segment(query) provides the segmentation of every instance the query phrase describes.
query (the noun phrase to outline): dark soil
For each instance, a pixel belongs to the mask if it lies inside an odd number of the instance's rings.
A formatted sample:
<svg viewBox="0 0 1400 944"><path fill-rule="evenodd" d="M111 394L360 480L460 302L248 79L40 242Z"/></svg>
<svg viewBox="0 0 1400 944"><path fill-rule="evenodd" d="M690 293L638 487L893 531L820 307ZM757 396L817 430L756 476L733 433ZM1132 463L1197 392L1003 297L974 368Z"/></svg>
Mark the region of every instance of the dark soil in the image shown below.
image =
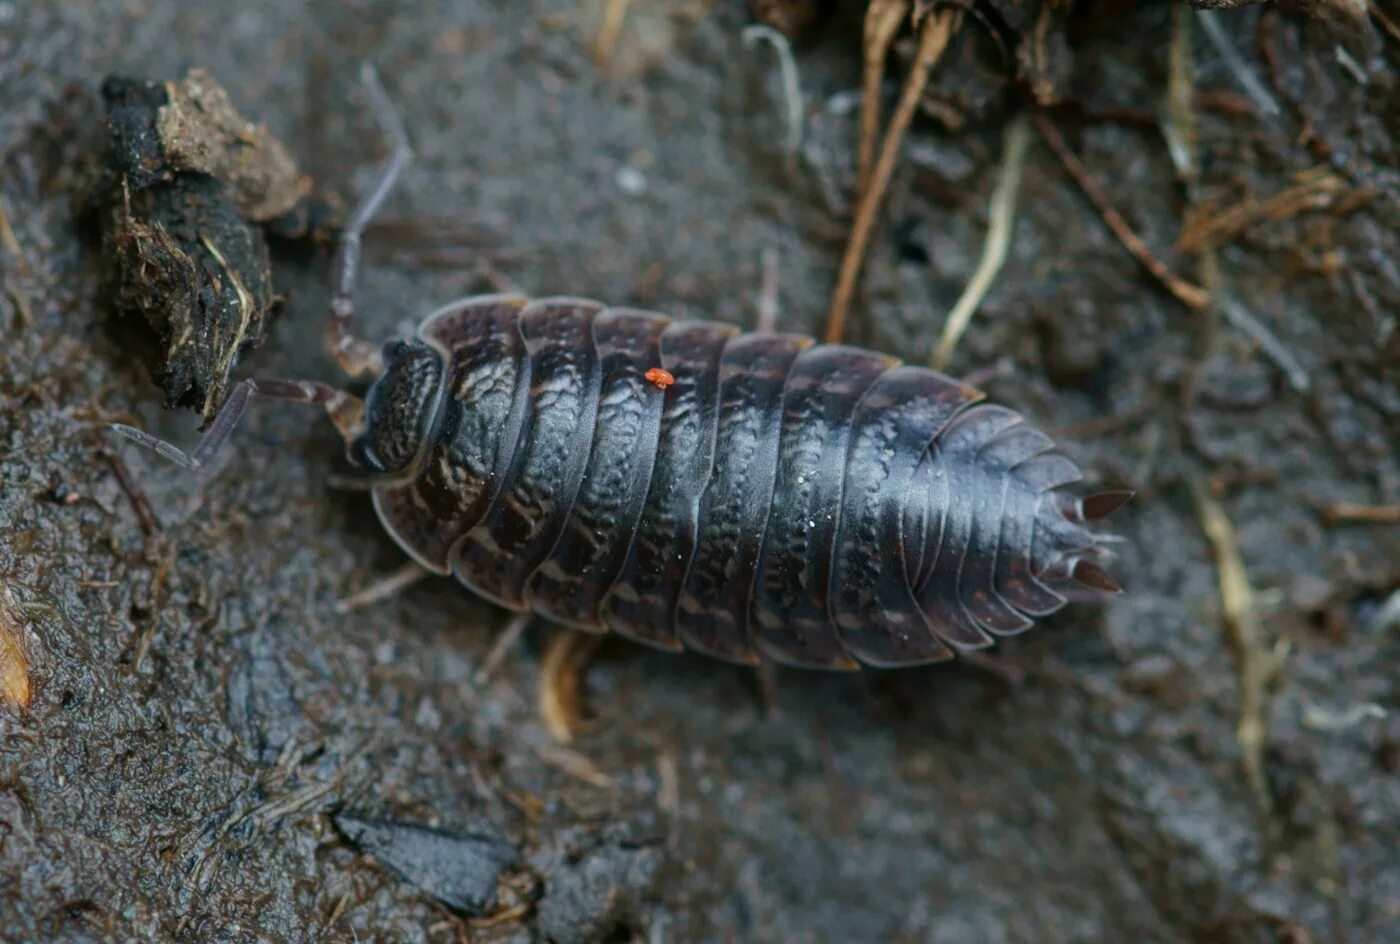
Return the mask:
<svg viewBox="0 0 1400 944"><path fill-rule="evenodd" d="M1293 376L1233 318L1184 307L1126 253L1048 147L1031 148L1009 261L953 357L958 374L991 369L988 392L1052 430L1094 483L1140 492L1115 522L1127 539L1114 569L1130 590L1110 607L1075 606L979 663L838 676L777 670L769 701L753 671L610 641L586 674L596 725L566 748L553 743L535 707L541 652L553 629L534 626L485 683L475 679L507 617L447 581L427 581L342 616L333 605L402 565L362 494L337 484L348 471L335 430L313 410L259 407L218 469L198 478L101 432L113 420L192 442L194 416L167 412L103 291L101 248L79 224L80 199L102 145L100 81L112 73L166 80L201 65L293 151L304 172L346 198L366 186L385 147L355 89L360 62L376 63L410 130L418 158L392 200L359 297L368 336L391 337L449 298L497 287L579 295L752 325L765 250L777 249L781 327L819 333L849 220L859 33L838 19L797 55L807 119L800 155L785 155L784 103L771 48L741 41L749 13L739 0L634 3L604 68L592 55L604 3L247 2L230 5L33 0L0 11L0 534L0 631L23 648L34 698L0 710L0 941L1085 941L1400 941L1400 525L1327 515L1330 505L1400 503L1400 91L1397 37L1266 5L1215 14L1280 109L1267 115L1198 28L1194 34L1198 179L1182 181L1161 131L1174 9L1168 4L1083 3L1056 125L1140 235L1180 273L1239 303L1302 368ZM914 124L851 318L851 340L922 362L978 260L1009 108L950 133L927 115ZM1241 679L1193 487L1214 497L1235 527L1266 649L1290 647L1268 699L1263 797L1250 786L1239 740ZM328 260L306 249L274 255L274 281L286 304L241 373L339 379L321 344ZM1217 212L1287 190L1304 171L1334 175L1336 198L1223 235L1205 255L1172 253L1193 206ZM447 221L487 247L405 251L385 234ZM119 480L123 462L154 511L156 531ZM441 874L458 841L467 875Z"/></svg>

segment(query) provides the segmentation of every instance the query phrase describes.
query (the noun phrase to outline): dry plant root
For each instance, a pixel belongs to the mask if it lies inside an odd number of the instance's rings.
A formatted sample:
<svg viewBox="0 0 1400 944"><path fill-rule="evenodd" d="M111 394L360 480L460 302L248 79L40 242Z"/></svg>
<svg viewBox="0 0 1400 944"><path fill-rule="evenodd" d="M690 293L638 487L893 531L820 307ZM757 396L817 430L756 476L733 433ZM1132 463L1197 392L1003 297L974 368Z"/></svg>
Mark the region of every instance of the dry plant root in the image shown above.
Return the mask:
<svg viewBox="0 0 1400 944"><path fill-rule="evenodd" d="M1067 171L1094 205L1113 234L1135 258L1179 300L1193 310L1202 310L1210 304L1210 294L1202 288L1173 273L1168 267L1131 228L1081 161L1072 151L1054 124L1044 114L1037 114L1034 119L1041 136L1056 154Z"/></svg>
<svg viewBox="0 0 1400 944"><path fill-rule="evenodd" d="M1251 792L1266 821L1271 819L1273 807L1264 761L1269 739L1268 705L1271 689L1287 656L1288 646L1283 640L1270 644L1259 617L1256 602L1241 555L1235 530L1224 510L1202 482L1192 480L1192 488L1200 520L1216 564L1227 642L1235 658L1240 687L1240 700L1237 738L1243 770Z"/></svg>
<svg viewBox="0 0 1400 944"><path fill-rule="evenodd" d="M827 343L840 343L844 335L846 318L862 266L875 220L888 187L903 140L936 65L962 20L962 8L944 8L928 13L920 23L918 48L909 74L868 178L862 175L863 184L828 315L825 336ZM862 107L862 128L870 128L878 121L877 104L869 84L870 66L867 60L867 98ZM888 3L872 4L868 17L888 15ZM867 28L867 38L882 39L883 21ZM866 52L869 57L873 48L868 42ZM878 93L878 74L874 91ZM862 142L861 148L868 151L868 146Z"/></svg>

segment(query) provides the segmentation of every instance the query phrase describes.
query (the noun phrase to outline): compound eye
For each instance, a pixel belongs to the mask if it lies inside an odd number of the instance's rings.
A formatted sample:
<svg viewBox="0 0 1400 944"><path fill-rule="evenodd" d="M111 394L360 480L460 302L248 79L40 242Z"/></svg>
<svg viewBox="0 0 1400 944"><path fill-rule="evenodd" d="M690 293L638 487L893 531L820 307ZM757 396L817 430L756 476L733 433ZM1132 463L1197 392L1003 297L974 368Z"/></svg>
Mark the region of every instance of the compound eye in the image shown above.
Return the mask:
<svg viewBox="0 0 1400 944"><path fill-rule="evenodd" d="M390 365L404 358L409 351L410 346L404 339L395 339L387 342L383 345L382 352L382 356L386 366Z"/></svg>

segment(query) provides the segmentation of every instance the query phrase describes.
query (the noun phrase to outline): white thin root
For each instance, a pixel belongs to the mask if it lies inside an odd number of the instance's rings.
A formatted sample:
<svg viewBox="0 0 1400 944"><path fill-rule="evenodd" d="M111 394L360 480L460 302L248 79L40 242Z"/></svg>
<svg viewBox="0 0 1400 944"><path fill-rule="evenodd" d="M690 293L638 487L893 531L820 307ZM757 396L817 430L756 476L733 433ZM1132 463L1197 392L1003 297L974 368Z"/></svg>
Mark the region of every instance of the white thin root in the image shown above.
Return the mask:
<svg viewBox="0 0 1400 944"><path fill-rule="evenodd" d="M789 40L779 31L766 25L756 24L745 28L741 34L744 44L751 48L761 42L766 42L772 46L778 58L785 108L786 138L784 149L788 154L797 154L802 144L804 100L797 68Z"/></svg>
<svg viewBox="0 0 1400 944"><path fill-rule="evenodd" d="M1303 710L1302 721L1303 725L1311 730L1327 733L1337 733L1354 727L1368 720L1377 720L1387 718L1387 712L1381 705L1372 702L1352 705L1340 710L1336 710L1317 705L1309 705Z"/></svg>
<svg viewBox="0 0 1400 944"><path fill-rule="evenodd" d="M1307 372L1292 354L1272 332L1237 301L1222 293L1218 298L1218 307L1232 325L1250 337L1283 373L1292 389L1297 393L1304 394L1310 390L1311 382Z"/></svg>
<svg viewBox="0 0 1400 944"><path fill-rule="evenodd" d="M1014 229L1017 202L1027 153L1031 139L1028 123L1023 117L1017 117L1006 126L1002 162L999 179L989 204L989 226L981 258L963 293L948 316L938 343L930 359L931 366L936 370L945 370L956 346L974 314L993 284L1007 257Z"/></svg>

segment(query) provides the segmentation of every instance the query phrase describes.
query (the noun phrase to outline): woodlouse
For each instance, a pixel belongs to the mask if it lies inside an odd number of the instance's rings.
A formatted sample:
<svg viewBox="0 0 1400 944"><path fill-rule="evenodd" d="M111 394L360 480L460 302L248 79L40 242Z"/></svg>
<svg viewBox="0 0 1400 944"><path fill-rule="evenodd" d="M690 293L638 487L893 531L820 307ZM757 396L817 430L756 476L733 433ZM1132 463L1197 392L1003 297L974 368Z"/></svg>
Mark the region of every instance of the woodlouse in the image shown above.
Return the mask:
<svg viewBox="0 0 1400 944"><path fill-rule="evenodd" d="M989 645L992 636L1019 632L1075 596L1113 594L1119 588L1098 563L1105 539L1083 526L1118 508L1129 493L1113 491L1078 500L1061 490L1081 475L1046 435L964 383L874 352L788 334L742 333L727 324L682 321L580 299L496 295L465 299L430 314L413 339L392 341L379 351L349 334L361 234L408 157L408 143L371 74L366 82L380 119L397 144L393 159L346 229L338 261L329 339L347 371L378 373L364 401L312 381L248 380L238 386L191 455L129 426L116 429L190 468L198 468L224 442L254 395L323 404L348 440L350 461L374 476L373 501L384 526L412 557L497 602L585 630L609 629L664 649L692 648L723 659L750 663L764 655L793 665L830 668L910 665L949 658L955 649Z"/></svg>

